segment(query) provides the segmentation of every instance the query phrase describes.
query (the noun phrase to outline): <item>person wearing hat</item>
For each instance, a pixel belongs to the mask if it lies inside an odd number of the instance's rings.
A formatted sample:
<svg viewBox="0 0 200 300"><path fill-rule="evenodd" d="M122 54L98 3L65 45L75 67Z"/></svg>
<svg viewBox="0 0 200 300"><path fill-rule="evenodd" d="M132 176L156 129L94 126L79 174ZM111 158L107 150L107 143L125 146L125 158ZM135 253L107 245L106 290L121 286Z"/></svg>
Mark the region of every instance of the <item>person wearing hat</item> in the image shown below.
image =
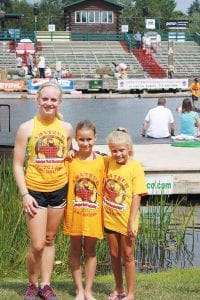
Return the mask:
<svg viewBox="0 0 200 300"><path fill-rule="evenodd" d="M192 96L192 101L193 107L196 107L196 104L200 95L200 83L199 83L197 78L195 78L193 82L190 84L189 89L191 90Z"/></svg>

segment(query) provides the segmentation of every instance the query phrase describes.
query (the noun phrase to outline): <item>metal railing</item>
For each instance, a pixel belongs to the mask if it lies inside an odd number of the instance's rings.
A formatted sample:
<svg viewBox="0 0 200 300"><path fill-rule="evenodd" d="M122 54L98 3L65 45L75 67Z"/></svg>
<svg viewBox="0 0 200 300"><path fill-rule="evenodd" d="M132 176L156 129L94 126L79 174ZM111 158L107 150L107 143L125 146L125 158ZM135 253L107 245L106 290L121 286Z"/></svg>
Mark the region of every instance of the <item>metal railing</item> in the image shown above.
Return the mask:
<svg viewBox="0 0 200 300"><path fill-rule="evenodd" d="M7 107L8 109L8 115L9 129L9 133L11 130L11 126L10 113L10 105L6 104L0 104L0 108L3 107ZM1 130L1 122L0 124L0 132Z"/></svg>

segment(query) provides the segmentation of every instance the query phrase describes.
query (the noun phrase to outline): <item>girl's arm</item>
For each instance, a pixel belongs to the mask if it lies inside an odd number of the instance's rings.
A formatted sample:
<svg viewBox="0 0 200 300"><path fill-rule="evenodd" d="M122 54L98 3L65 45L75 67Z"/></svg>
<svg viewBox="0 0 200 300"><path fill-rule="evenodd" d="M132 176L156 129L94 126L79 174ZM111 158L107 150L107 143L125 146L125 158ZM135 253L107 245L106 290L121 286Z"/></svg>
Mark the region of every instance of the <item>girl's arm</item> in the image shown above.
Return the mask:
<svg viewBox="0 0 200 300"><path fill-rule="evenodd" d="M29 137L29 133L32 127L31 126L32 122L28 121L30 122L23 123L19 128L16 137L14 151L13 168L15 179L21 195L22 196L23 204L24 211L30 215L32 217L37 213L37 209L36 208L38 205L34 198L28 193L28 190L26 185L24 169L24 163L26 151L26 149Z"/></svg>
<svg viewBox="0 0 200 300"><path fill-rule="evenodd" d="M136 231L134 225L136 216L138 211L140 207L141 200L141 196L139 195L134 195L132 201L131 205L129 218L128 223L128 235L130 239L136 238L135 237L137 232Z"/></svg>

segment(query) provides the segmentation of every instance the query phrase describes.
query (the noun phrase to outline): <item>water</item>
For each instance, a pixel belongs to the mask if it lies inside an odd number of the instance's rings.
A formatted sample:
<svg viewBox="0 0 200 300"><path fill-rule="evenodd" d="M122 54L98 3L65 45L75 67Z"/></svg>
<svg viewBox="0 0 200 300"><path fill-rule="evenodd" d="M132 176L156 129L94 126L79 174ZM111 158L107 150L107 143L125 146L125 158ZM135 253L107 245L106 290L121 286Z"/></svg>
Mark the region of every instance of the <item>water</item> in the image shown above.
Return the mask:
<svg viewBox="0 0 200 300"><path fill-rule="evenodd" d="M141 241L140 235L138 239L136 246L136 251L135 253L137 270L144 272L158 272L158 271L170 269L178 267L184 268L195 267L200 267L200 257L199 253L200 245L200 208L198 205L195 209L194 219L192 217L187 227L182 239L180 238L182 221L179 225L175 224L171 224L170 229L167 233L165 237L164 244L161 243L161 241L154 241L153 239L145 240L145 243ZM187 206L179 206L175 212L177 218L182 218L185 222L186 216L190 213L192 208ZM142 206L142 211L147 210L146 206ZM176 241L180 242L180 248Z"/></svg>
<svg viewBox="0 0 200 300"><path fill-rule="evenodd" d="M97 128L97 144L105 144L105 138L110 132L118 127L126 127L132 135L135 144L158 143L169 143L172 141L165 139L154 140L152 139L148 139L141 137L141 128L146 114L150 108L156 106L157 102L157 98L139 99L135 98L131 99L125 99L65 99L64 100L61 106L61 112L64 116L65 120L71 122L74 128L80 120L88 119L94 122ZM37 106L34 100L28 99L29 100L11 99L0 99L0 104L9 104L11 113L11 131L9 134L8 125L8 108L4 107L0 107L0 144L13 145L17 128L18 128L21 123L33 117L37 112ZM183 98L167 98L167 107L171 109L174 115L177 133L179 129L179 124L178 115L176 112L176 107L181 105Z"/></svg>
<svg viewBox="0 0 200 300"><path fill-rule="evenodd" d="M97 144L105 144L105 139L108 133L120 126L128 129L132 136L135 144L158 143L169 143L172 141L164 139L156 140L143 138L140 136L142 123L146 114L150 108L156 106L157 102L157 98L133 99L125 99L64 99L61 108L61 112L64 116L65 120L69 121L75 127L80 120L89 119L95 123L97 128ZM199 253L200 245L200 206L197 207L195 218L195 230L192 230L190 225L187 229L184 242L178 252L173 240L168 239L166 247L155 245L146 245L146 247L140 248L136 251L137 268L141 271L157 271L168 268L173 268L178 266L183 267L188 267L195 266L200 267L200 257ZM15 136L17 129L21 123L30 119L37 113L37 105L33 99L24 100L16 99L0 99L0 104L6 104L10 105L11 118L10 122L11 127L11 131L9 132L8 108L4 106L0 108L0 145L14 145ZM167 98L167 107L171 109L174 115L175 121L176 133L178 133L179 127L178 115L175 108L181 105L183 98L179 97Z"/></svg>

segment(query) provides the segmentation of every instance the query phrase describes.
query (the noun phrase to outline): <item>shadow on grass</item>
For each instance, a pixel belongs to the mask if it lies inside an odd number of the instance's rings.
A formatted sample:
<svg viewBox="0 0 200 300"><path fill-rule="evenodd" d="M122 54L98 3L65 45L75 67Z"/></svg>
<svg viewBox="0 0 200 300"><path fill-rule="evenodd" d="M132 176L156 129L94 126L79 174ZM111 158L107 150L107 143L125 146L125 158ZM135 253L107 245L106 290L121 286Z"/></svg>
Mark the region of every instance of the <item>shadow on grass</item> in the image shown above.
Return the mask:
<svg viewBox="0 0 200 300"><path fill-rule="evenodd" d="M9 280L3 279L0 283L0 299L7 300L15 300L22 299L23 296L27 286L27 284L26 280L23 282L18 279L16 281L8 279ZM63 274L62 280L61 278L52 281L52 285L55 289L59 299L61 300L74 299L75 295L75 289L74 284L72 279L65 278L67 280L63 280L64 276ZM104 297L104 295L108 295L110 292L110 286L111 282L109 281L105 282L104 280L101 280L97 282L95 280L93 288L94 294L98 295L102 300Z"/></svg>

